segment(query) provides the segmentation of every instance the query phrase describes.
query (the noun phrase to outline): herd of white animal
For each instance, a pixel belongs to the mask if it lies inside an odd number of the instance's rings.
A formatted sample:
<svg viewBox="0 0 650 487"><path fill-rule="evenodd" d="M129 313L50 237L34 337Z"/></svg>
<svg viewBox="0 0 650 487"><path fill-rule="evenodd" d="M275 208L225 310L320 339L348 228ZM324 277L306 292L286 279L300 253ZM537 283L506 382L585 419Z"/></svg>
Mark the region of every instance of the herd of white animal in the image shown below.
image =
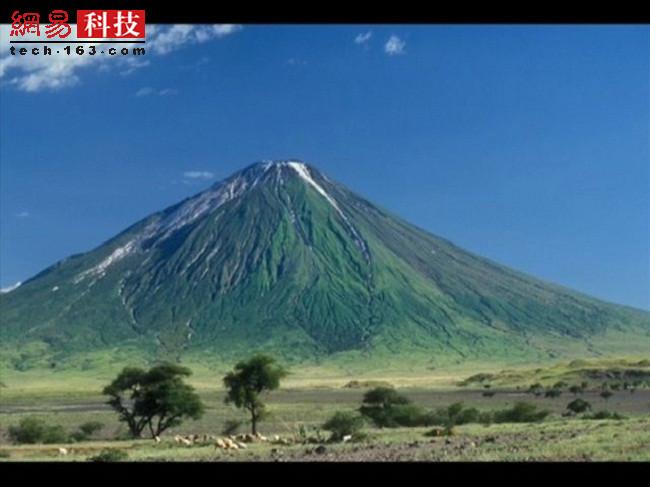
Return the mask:
<svg viewBox="0 0 650 487"><path fill-rule="evenodd" d="M277 444L288 445L293 443L290 439L281 437L277 435L269 438L260 434L248 434L232 435L225 437L218 437L211 435L200 435L194 434L185 436L175 435L174 440L177 444L181 444L187 446L191 446L197 444L203 445L213 443L216 449L233 450L246 449L248 443L261 442L269 442L273 444ZM158 444L161 440L157 436L155 440Z"/></svg>
<svg viewBox="0 0 650 487"><path fill-rule="evenodd" d="M180 445L188 446L213 444L215 449L230 450L238 450L248 448L247 444L258 442L266 442L277 445L290 445L297 442L289 438L285 438L275 435L269 438L258 433L254 435L247 433L246 434L232 435L225 437L219 437L212 435L206 435L192 434L184 436L176 435L173 438L174 442ZM61 456L66 456L71 453L71 450L64 448L58 448L58 454ZM343 443L352 440L350 435L343 437ZM157 444L162 442L160 437L156 436L154 440Z"/></svg>

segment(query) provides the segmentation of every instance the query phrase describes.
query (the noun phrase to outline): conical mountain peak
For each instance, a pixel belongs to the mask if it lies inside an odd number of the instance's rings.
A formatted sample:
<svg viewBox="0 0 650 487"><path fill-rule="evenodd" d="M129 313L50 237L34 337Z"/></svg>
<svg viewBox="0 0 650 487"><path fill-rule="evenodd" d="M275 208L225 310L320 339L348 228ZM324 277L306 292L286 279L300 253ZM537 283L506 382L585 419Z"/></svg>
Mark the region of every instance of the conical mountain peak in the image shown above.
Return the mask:
<svg viewBox="0 0 650 487"><path fill-rule="evenodd" d="M503 360L515 356L544 358L572 352L591 353L598 350L598 338L615 332L626 336L630 344L647 343L650 332L650 314L605 302L530 277L465 251L382 210L327 177L303 161L292 159L256 162L182 202L147 217L94 250L61 261L0 298L3 311L0 341L3 345L39 351L39 357L70 355L102 349L115 350L117 345L127 342L149 354L207 355L220 359L238 357L255 347L300 360L321 358L344 352L366 357L374 353L420 357L428 363L470 358Z"/></svg>

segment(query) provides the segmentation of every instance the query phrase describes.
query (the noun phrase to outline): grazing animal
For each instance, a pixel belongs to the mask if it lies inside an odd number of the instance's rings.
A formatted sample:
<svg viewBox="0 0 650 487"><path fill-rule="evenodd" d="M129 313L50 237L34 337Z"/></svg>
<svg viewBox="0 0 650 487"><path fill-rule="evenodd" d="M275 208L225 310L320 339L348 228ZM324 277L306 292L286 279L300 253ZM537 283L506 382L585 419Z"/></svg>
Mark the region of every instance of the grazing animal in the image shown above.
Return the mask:
<svg viewBox="0 0 650 487"><path fill-rule="evenodd" d="M64 456L68 454L68 450L65 448L58 448L58 452L59 454Z"/></svg>
<svg viewBox="0 0 650 487"><path fill-rule="evenodd" d="M239 448L232 439L228 438L225 438L224 441L225 444L227 449L237 449Z"/></svg>

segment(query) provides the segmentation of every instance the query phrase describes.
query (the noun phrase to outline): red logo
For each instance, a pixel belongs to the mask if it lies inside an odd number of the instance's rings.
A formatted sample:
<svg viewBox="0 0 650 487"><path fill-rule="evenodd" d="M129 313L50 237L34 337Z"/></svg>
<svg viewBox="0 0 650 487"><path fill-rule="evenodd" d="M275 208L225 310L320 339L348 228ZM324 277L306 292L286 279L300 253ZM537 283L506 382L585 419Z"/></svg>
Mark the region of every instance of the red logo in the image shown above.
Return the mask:
<svg viewBox="0 0 650 487"><path fill-rule="evenodd" d="M77 10L77 38L145 38L145 10Z"/></svg>
<svg viewBox="0 0 650 487"><path fill-rule="evenodd" d="M46 37L49 38L56 37L65 38L69 36L71 32L71 27L68 22L68 15L67 11L61 10L54 10L49 15L50 24L46 25Z"/></svg>
<svg viewBox="0 0 650 487"><path fill-rule="evenodd" d="M145 38L145 10L77 10L77 38L113 39L120 38ZM12 15L10 37L21 37L32 34L41 37L41 15L37 12L21 12L17 10ZM72 30L69 21L68 11L63 10L54 10L49 13L49 24L45 25L45 37L50 38L56 37L63 38L68 37Z"/></svg>
<svg viewBox="0 0 650 487"><path fill-rule="evenodd" d="M35 12L25 13L20 13L19 11L15 11L12 15L12 28L11 26L10 36L24 36L27 34L36 34L36 36L40 36L40 14Z"/></svg>

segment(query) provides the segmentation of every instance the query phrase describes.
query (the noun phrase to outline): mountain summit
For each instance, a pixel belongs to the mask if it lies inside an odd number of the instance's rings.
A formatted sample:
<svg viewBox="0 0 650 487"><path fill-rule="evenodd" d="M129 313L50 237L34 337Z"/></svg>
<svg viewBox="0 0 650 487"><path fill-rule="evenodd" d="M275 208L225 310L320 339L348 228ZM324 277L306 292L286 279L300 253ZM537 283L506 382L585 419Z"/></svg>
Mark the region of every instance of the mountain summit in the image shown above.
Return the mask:
<svg viewBox="0 0 650 487"><path fill-rule="evenodd" d="M519 357L549 357L587 351L596 354L604 351L612 336L621 337L632 347L650 343L650 313L611 304L532 278L467 252L382 210L303 162L290 160L255 163L196 195L144 219L92 251L62 260L1 297L0 350L12 366L30 366L44 360L61 360L80 354L89 358L102 351L134 351L150 356L195 356L229 359L260 348L282 355L285 359L308 360L345 356L367 358L376 355L423 357L430 363L465 359L500 360Z"/></svg>

